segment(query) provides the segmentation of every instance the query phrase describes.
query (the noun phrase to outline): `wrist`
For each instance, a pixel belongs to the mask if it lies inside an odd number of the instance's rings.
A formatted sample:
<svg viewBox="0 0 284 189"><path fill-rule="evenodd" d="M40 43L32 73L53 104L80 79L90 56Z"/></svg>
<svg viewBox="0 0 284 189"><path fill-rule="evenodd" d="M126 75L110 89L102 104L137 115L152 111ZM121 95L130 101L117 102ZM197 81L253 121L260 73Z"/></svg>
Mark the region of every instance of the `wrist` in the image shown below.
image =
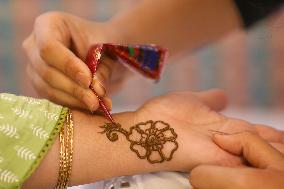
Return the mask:
<svg viewBox="0 0 284 189"><path fill-rule="evenodd" d="M110 123L102 116L90 115L79 112L73 111L74 119L75 136L74 137L74 170L81 169L83 162L89 162L87 168L91 174L83 177L77 172L75 170L73 177L81 183L72 183L77 184L84 183L89 180L95 181L116 176L139 174L148 172L171 171L180 171L181 163L176 153L171 160L153 164L148 162L147 158L139 158L135 152L131 150L131 143L127 138L127 136L117 130L111 133L103 132L105 129L100 126L105 126L105 123ZM113 115L114 120L121 125L121 130L128 132L130 131L132 126L142 121L144 122L148 120L141 120L137 119L136 112L117 113ZM89 145L79 146L75 143L82 143L85 139ZM118 139L114 140L109 139L115 135L116 133ZM95 170L106 170L98 172Z"/></svg>
<svg viewBox="0 0 284 189"><path fill-rule="evenodd" d="M170 171L183 171L186 163L182 161L181 157L189 158L188 157L179 155L182 151L179 149L171 161L166 161L162 163L151 164L145 159L139 159L135 153L130 148L130 143L122 133L117 133L119 138L115 141L110 141L105 133L101 133L104 129L100 127L109 122L103 116L93 115L74 110L72 109L74 125L74 148L72 168L72 172L70 182L70 186L84 184L94 182L100 180L123 175L132 175L151 172ZM58 175L59 149L59 139L57 139L38 169L30 179L29 179L32 184L35 180L39 180L38 185L45 186L54 186ZM133 125L142 121L148 121L139 119L136 112L127 112L113 115L115 121L119 122L125 131L129 131ZM45 174L47 172L50 174L47 178ZM178 142L182 141L178 138Z"/></svg>
<svg viewBox="0 0 284 189"><path fill-rule="evenodd" d="M184 154L179 148L181 145L181 141L179 137L177 131L180 135L180 130L177 125L171 125L165 120L155 119L156 115L145 116L140 116L140 111L138 111L119 114L114 115L114 118L129 135L127 137L120 135L120 140L124 140L127 144L129 152L133 154L133 155L141 165L145 168L144 172L176 171L188 171L188 167L184 161ZM151 137L157 143L162 142L159 144L151 144ZM163 155L158 152L159 150L156 151L155 148L159 148ZM172 138L173 140L163 140L162 138L168 139ZM148 151L149 155L146 155Z"/></svg>

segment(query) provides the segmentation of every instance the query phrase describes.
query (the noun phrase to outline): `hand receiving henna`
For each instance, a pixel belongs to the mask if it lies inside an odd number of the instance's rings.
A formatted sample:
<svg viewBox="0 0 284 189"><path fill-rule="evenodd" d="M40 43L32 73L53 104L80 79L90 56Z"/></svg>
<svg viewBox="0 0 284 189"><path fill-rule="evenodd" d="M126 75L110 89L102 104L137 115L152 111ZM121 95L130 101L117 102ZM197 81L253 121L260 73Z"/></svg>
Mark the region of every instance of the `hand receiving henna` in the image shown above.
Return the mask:
<svg viewBox="0 0 284 189"><path fill-rule="evenodd" d="M266 165L268 170L258 170L260 178L271 171L277 173L279 172L271 170L277 168L276 164L280 163L280 153L278 152L271 156L265 155L265 149L273 152L272 147L261 149L258 142L239 142L238 138L218 138L207 130L215 130L215 133L221 132L232 133L249 130L260 135L280 151L284 151L283 138L283 132L267 127L251 124L244 121L228 118L216 112L225 108L226 98L222 92L215 90L198 93L185 92L173 93L150 100L135 112L124 112L113 115L115 121L121 125L108 123L104 116L95 115L73 110L74 134L74 158L70 185L77 185L123 175L132 175L151 172L170 171L181 171L188 172L202 164L229 166L245 165L240 155L243 149L249 149L246 144L256 144L249 147L258 147L254 150L257 162L267 163L268 159L270 164L260 164L260 168ZM58 163L59 143L58 138L27 184L26 188L41 188L45 185L52 187L57 180L58 172ZM226 173L234 173L233 169L215 166L214 169L221 170L219 175ZM200 173L206 180L210 177L206 173L216 176L209 167ZM194 183L202 189L203 185L198 185L205 183L202 179ZM247 160L253 165L258 167L246 156ZM282 176L278 181L282 182ZM45 177L48 171L49 176ZM262 138L262 143L266 143ZM228 170L228 172L221 171Z"/></svg>
<svg viewBox="0 0 284 189"><path fill-rule="evenodd" d="M243 131L249 131L257 133L269 142L273 142L278 148L284 150L283 140L284 136L283 132L265 126L253 124L244 121L225 117L217 112L221 110L225 107L226 103L225 95L221 91L215 90L198 93L185 92L173 93L152 99L145 103L142 107L137 110L135 118L131 127L123 132L130 144L130 149L137 154L140 159L147 159L150 163L165 162L164 160L169 160L173 159L178 161L180 165L176 170L180 170L187 171L198 165L203 163L212 164L216 164L228 166L234 166L242 164L242 159L223 150L212 141L212 134L208 131L213 130L220 132L233 133ZM158 128L144 125L138 124L149 120L157 121L161 120L174 130L172 133L167 131L167 135L160 130L164 128L160 124ZM176 139L167 143L160 138L174 137L176 135ZM151 141L150 136L154 140L155 146L151 147L148 143L143 143L143 141ZM120 140L125 140L121 135ZM111 134L107 137L111 140ZM124 129L124 124L120 126ZM175 145L175 140L178 145Z"/></svg>

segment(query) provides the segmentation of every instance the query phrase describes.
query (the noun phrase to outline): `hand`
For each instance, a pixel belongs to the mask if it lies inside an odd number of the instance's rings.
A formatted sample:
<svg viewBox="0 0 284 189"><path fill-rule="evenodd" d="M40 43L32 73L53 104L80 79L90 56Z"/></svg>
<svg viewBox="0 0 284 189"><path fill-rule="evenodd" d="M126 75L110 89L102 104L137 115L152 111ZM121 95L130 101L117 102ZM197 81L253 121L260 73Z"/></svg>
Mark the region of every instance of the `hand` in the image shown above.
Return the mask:
<svg viewBox="0 0 284 189"><path fill-rule="evenodd" d="M229 166L234 166L242 164L242 160L238 158L230 153L223 150L212 141L212 134L209 133L209 130L214 130L229 133L233 133L243 131L251 131L257 133L269 142L273 142L279 146L284 147L283 142L284 136L283 132L267 127L261 125L251 124L244 121L225 117L217 112L221 110L226 106L226 96L220 91L214 90L198 93L185 92L173 93L150 100L141 107L137 112L136 123L148 120L162 120L170 124L174 128L178 135L179 148L175 155L180 161L180 168L177 169L187 171L200 164L215 164Z"/></svg>
<svg viewBox="0 0 284 189"><path fill-rule="evenodd" d="M243 156L251 167L233 168L209 165L201 165L192 170L190 177L190 182L195 188L202 189L225 189L229 188L234 189L243 189L260 188L275 189L284 188L284 155L270 145L264 140L255 134L248 132L242 132L237 134L227 135L214 135L213 139L215 143L228 152L235 155ZM283 152L283 144L281 148Z"/></svg>
<svg viewBox="0 0 284 189"><path fill-rule="evenodd" d="M225 132L234 132L238 130L250 130L259 133L268 141L274 141L273 145L277 145L277 148L283 150L283 144L279 142L283 140L283 133L274 129L266 127L262 127L238 120L227 118L216 112L225 108L226 102L224 94L217 90L212 90L206 92L196 93L186 92L174 93L151 99L135 112L126 112L113 115L115 121L119 123L126 132L119 132L116 130L108 136L102 132L104 130L101 126L105 125L107 121L103 116L87 114L88 113L73 110L74 136L74 158L72 164L72 172L69 186L90 183L117 176L126 175L132 175L151 172L170 171L183 171L188 172L200 164L205 164L235 166L244 164L239 155L241 147L228 152L224 151L228 147L220 144L228 144L234 147L239 146L234 143L215 142L217 138L208 132L208 129L212 129ZM161 120L168 123L178 135L177 140L179 147L171 160L160 163L151 164L147 159L140 159L135 152L132 151L130 141L126 138L132 136L126 135L136 123L148 121L146 120ZM57 140L47 154L37 169L26 183L23 188L54 188L58 175L58 168L59 138ZM260 158L264 157L263 162L270 161L272 159L262 155L266 151L262 151L257 147L255 150ZM114 134L118 134L116 141L110 141L108 137ZM170 146L165 147L163 143L163 150L171 150ZM47 171L49 174L48 178L46 175ZM205 178L210 181L211 178ZM275 169L275 165L271 168ZM211 140L214 139L215 143Z"/></svg>
<svg viewBox="0 0 284 189"><path fill-rule="evenodd" d="M116 42L109 32L109 27L107 23L94 23L66 13L53 12L44 14L38 17L35 22L33 31L29 37L24 41L23 46L30 61L27 68L28 74L34 87L40 96L47 98L57 103L77 108L88 109L92 111L96 110L99 106L97 98L89 88L92 79L90 71L84 62L88 49L92 43L100 43L109 41ZM109 109L111 109L111 100L106 97L106 90L112 90L122 83L124 77L128 71L122 66L116 62L112 61L105 56L98 68L96 75L97 77L94 82L94 88L99 96L103 97ZM115 80L110 81L112 73L112 69L116 71ZM107 86L109 80L113 85Z"/></svg>

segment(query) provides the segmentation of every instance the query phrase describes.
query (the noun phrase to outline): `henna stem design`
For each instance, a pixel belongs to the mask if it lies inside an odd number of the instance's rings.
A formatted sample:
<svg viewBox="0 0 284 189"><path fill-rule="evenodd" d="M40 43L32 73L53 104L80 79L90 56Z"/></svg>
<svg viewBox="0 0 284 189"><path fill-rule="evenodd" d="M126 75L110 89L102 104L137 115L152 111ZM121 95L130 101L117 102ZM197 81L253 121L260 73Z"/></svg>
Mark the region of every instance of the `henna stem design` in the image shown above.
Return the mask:
<svg viewBox="0 0 284 189"><path fill-rule="evenodd" d="M165 161L170 161L173 157L174 152L178 149L178 144L176 140L178 135L175 133L174 129L170 127L170 125L162 121L154 121L150 120L148 121L139 123L131 127L129 131L125 130L119 123L106 123L102 126L99 126L104 129L100 134L105 134L110 141L114 142L118 140L118 133L123 134L130 143L130 147L131 151L135 152L139 159L147 159L149 163L153 164L156 163L161 163Z"/></svg>

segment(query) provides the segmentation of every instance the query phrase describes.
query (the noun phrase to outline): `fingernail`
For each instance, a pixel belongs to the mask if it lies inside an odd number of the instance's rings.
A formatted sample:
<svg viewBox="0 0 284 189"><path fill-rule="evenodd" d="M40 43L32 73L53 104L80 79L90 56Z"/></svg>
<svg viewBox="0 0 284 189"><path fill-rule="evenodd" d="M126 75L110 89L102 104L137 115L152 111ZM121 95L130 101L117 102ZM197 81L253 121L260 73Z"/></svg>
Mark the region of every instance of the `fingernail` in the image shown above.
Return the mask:
<svg viewBox="0 0 284 189"><path fill-rule="evenodd" d="M228 133L223 132L219 131L213 130L208 130L211 134L224 135L231 135Z"/></svg>
<svg viewBox="0 0 284 189"><path fill-rule="evenodd" d="M99 80L93 80L93 81L92 85L94 89L98 95L99 96L103 97L104 96L105 96L106 91L104 87Z"/></svg>
<svg viewBox="0 0 284 189"><path fill-rule="evenodd" d="M76 80L82 87L87 88L89 87L90 83L89 77L82 73L78 73L76 76Z"/></svg>
<svg viewBox="0 0 284 189"><path fill-rule="evenodd" d="M92 112L95 111L97 109L96 98L95 96L88 94L86 94L83 98L83 102L87 105L91 112L92 110Z"/></svg>
<svg viewBox="0 0 284 189"><path fill-rule="evenodd" d="M108 109L108 110L112 110L112 100L110 98L106 97L104 97L103 100L106 105Z"/></svg>

